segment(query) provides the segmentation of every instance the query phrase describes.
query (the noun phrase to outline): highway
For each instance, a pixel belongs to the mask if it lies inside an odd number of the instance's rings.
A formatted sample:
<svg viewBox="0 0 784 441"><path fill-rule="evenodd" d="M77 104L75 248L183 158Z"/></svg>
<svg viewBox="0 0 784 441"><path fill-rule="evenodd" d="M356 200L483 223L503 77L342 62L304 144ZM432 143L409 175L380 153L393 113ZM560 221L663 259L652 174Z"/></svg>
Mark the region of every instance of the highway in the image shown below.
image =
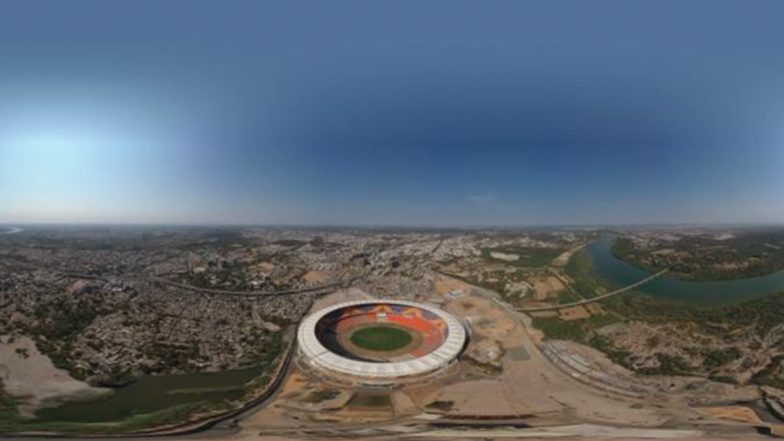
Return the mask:
<svg viewBox="0 0 784 441"><path fill-rule="evenodd" d="M603 300L633 289L659 277L667 272L670 269L665 269L661 271L643 279L635 283L605 294L591 298L570 303L530 308L518 308L517 310L521 312L532 312L549 311L584 305Z"/></svg>
<svg viewBox="0 0 784 441"><path fill-rule="evenodd" d="M311 287L296 289L276 291L240 291L205 288L175 282L167 279L156 277L142 278L141 280L169 285L179 288L202 293L229 296L261 297L266 296L271 296L290 295L308 293L339 288L345 286L347 286L362 278L366 277L366 275L361 275L333 283Z"/></svg>

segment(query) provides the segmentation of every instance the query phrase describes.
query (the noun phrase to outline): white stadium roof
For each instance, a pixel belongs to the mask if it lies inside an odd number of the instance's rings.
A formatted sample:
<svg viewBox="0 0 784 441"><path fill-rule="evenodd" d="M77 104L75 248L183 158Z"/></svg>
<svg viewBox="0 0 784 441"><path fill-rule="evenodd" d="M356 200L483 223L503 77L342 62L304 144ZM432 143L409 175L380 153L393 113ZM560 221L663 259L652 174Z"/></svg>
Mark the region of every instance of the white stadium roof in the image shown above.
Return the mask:
<svg viewBox="0 0 784 441"><path fill-rule="evenodd" d="M298 330L299 350L314 366L346 374L364 377L379 378L403 377L424 374L445 367L458 356L464 345L466 337L465 329L455 317L438 308L425 304L389 299L391 300L365 300L340 303L318 311L305 319L301 324ZM434 351L421 357L410 360L386 363L358 361L338 355L322 345L316 334L316 326L322 318L333 311L353 306L368 304L389 304L411 306L433 313L442 319L447 324L448 334L446 340Z"/></svg>

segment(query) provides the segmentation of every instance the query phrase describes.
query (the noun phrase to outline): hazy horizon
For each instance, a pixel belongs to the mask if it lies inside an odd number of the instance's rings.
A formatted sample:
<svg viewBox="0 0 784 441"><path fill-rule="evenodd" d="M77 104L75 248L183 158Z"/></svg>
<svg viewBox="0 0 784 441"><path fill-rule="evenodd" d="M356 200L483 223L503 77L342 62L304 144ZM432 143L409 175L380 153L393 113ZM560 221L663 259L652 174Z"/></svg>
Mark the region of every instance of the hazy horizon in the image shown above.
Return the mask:
<svg viewBox="0 0 784 441"><path fill-rule="evenodd" d="M577 230L608 229L630 229L645 228L666 230L673 229L695 228L700 229L769 229L784 228L784 222L710 223L628 223L580 224L558 223L536 224L470 224L450 226L441 224L355 224L281 223L177 223L135 222L84 222L0 222L0 228L18 228L22 231L27 228L142 228L191 228L264 229L353 229L382 230L389 229L412 230L461 230L465 231L478 230L512 230L561 229L566 230L573 229Z"/></svg>
<svg viewBox="0 0 784 441"><path fill-rule="evenodd" d="M624 1L523 3L509 2L282 3L189 1L114 3L95 1L48 2L8 1L0 25L0 224L117 224L405 227L481 227L664 225L777 225L784 222L784 38L782 2L629 3Z"/></svg>

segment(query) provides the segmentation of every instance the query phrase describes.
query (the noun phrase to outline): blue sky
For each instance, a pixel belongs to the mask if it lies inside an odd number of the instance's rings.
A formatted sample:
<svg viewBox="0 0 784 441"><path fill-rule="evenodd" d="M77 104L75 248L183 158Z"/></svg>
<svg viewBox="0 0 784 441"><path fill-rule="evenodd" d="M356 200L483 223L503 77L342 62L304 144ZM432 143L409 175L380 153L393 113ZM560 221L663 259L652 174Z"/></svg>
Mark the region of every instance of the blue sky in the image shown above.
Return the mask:
<svg viewBox="0 0 784 441"><path fill-rule="evenodd" d="M784 3L772 1L548 2L366 2L152 1L114 2L4 1L0 24L0 222L60 222L422 225L426 226L639 223L778 223L784 220L784 145Z"/></svg>

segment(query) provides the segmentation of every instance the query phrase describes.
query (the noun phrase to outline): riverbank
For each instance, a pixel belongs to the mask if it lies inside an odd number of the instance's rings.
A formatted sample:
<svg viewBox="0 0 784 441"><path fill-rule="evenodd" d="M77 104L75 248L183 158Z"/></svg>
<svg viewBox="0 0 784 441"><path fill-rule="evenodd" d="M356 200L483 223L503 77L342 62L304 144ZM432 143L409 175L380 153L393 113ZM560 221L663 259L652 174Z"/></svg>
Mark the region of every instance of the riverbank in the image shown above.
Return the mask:
<svg viewBox="0 0 784 441"><path fill-rule="evenodd" d="M257 407L274 394L281 380L287 372L294 346L291 339L287 349L269 364L270 370L262 366L249 369L209 373L143 377L125 388L117 389L113 395L102 398L68 402L56 407L44 408L31 418L22 416L19 412L7 412L11 420L0 421L0 432L22 435L71 436L124 436L136 434L155 435L182 435L203 431L223 421L237 417L250 409ZM204 383L205 377L220 385L212 387ZM129 390L137 400L129 402ZM19 400L14 399L12 404L19 405ZM199 384L193 384L194 379L199 380Z"/></svg>
<svg viewBox="0 0 784 441"><path fill-rule="evenodd" d="M601 300L601 308L607 314L579 319L556 316L535 316L534 325L545 333L548 338L570 340L591 346L606 354L611 360L637 373L654 375L699 376L716 381L744 385L751 384L784 387L784 370L780 362L784 357L784 352L778 343L784 334L784 325L780 322L784 313L784 292L759 293L750 299L741 296L735 301L694 301L688 298L648 294L645 289L659 280L653 280L626 293ZM602 272L604 261L595 258L596 244L592 244L594 253L590 255L591 247L574 255L567 269L575 289L580 289L588 299L617 287L616 283ZM636 269L634 274L643 277L649 274Z"/></svg>
<svg viewBox="0 0 784 441"><path fill-rule="evenodd" d="M705 306L713 306L721 304L730 304L763 297L784 291L784 270L766 276L722 281L687 281L675 279L666 275L640 287L636 291L660 300L673 301ZM606 235L590 245L585 250L598 276L615 286L625 286L650 276L651 273L616 257L611 251L616 236Z"/></svg>
<svg viewBox="0 0 784 441"><path fill-rule="evenodd" d="M26 418L32 418L37 410L63 402L77 400L87 400L94 399L111 394L111 390L103 388L97 388L72 378L67 371L55 367L49 358L39 352L32 339L25 336L0 336L0 377L3 383L5 392L9 395L22 398L17 399L17 404L20 416Z"/></svg>

